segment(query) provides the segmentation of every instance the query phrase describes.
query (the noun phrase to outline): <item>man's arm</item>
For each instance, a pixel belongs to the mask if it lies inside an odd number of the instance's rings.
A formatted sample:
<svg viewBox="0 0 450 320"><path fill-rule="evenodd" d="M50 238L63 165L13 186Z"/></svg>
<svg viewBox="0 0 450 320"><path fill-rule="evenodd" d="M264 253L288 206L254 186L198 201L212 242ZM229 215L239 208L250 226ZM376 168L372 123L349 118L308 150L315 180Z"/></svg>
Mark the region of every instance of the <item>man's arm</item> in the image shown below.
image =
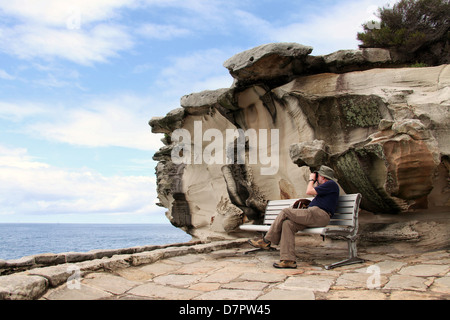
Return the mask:
<svg viewBox="0 0 450 320"><path fill-rule="evenodd" d="M317 194L317 193L314 187L315 181L315 173L313 173L310 175L310 179L307 188L306 193L307 195L316 196Z"/></svg>

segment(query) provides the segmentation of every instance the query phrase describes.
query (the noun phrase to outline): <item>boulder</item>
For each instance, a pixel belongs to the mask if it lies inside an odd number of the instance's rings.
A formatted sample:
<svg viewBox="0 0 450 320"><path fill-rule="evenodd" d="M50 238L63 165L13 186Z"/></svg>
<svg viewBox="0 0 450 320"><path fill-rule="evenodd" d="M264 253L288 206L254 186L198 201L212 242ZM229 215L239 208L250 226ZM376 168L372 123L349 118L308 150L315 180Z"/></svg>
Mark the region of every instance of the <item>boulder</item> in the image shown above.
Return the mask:
<svg viewBox="0 0 450 320"><path fill-rule="evenodd" d="M385 65L393 62L391 58L390 50L378 48L364 48L366 49L352 50L340 50L323 57L329 71L330 72L335 72L356 71L357 69L372 68Z"/></svg>
<svg viewBox="0 0 450 320"><path fill-rule="evenodd" d="M257 47L237 54L224 62L224 67L228 69L233 78L238 79L240 85L262 81L273 81L280 78L287 79L291 76L302 72L303 67L306 56L312 52L314 48L295 43L273 43L262 45Z"/></svg>
<svg viewBox="0 0 450 320"><path fill-rule="evenodd" d="M171 111L164 117L154 117L148 122L151 127L153 133L164 133L168 134L172 133L176 129L182 127L182 122L184 118L184 109L180 108Z"/></svg>
<svg viewBox="0 0 450 320"><path fill-rule="evenodd" d="M291 145L289 149L289 153L290 157L295 164L299 166L307 166L314 169L318 169L323 163L327 163L329 155L327 151L329 149L323 140L315 140L311 142L303 142Z"/></svg>
<svg viewBox="0 0 450 320"><path fill-rule="evenodd" d="M275 87L281 84L289 82L294 77L299 75L323 73L341 73L355 71L366 70L372 68L390 66L404 62L401 60L395 60L391 57L391 53L388 49L374 48L367 48L355 50L342 50L323 56L309 56L314 48L295 43L272 43L256 47L237 54L224 62L224 66L228 69L231 75L235 80L235 86L240 87L263 83L271 87Z"/></svg>

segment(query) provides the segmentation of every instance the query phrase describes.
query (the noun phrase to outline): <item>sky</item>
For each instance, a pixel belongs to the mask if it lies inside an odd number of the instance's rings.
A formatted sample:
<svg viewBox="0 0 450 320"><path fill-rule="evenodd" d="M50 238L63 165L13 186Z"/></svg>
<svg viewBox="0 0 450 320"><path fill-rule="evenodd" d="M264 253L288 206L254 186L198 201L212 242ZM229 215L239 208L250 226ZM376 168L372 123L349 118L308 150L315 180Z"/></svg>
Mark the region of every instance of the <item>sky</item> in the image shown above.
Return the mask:
<svg viewBox="0 0 450 320"><path fill-rule="evenodd" d="M163 116L180 105L180 98L190 93L231 87L233 80L222 63L237 53L263 44L275 42L295 42L314 47L312 55L328 54L341 49L358 49L356 35L363 23L375 19L374 13L378 7L385 6L389 0L321 0L315 1L291 0L31 0L0 0L0 223L168 223L164 209L157 206L155 166L152 156L162 146L160 134L152 134L148 122L152 117Z"/></svg>

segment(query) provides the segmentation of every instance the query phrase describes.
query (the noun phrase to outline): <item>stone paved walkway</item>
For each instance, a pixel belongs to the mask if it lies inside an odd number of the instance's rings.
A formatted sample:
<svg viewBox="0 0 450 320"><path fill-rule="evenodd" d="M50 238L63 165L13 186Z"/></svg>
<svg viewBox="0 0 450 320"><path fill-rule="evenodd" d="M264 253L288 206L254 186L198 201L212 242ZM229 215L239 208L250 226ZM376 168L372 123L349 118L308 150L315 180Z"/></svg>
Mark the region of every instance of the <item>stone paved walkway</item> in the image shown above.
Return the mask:
<svg viewBox="0 0 450 320"><path fill-rule="evenodd" d="M225 246L220 246L210 250L186 250L181 254L162 254L157 259L150 253L141 253L125 257L117 256L105 260L101 268L89 268L89 262L80 265L80 273L73 271L61 281L55 283L40 299L51 300L86 300L109 299L128 300L132 299L205 300L330 300L338 299L367 300L450 300L450 252L445 250L422 253L384 253L379 250L362 249L359 255L366 263L329 270L324 270L323 265L345 258L345 246L327 248L307 245L298 250L298 268L293 270L280 270L272 267L273 262L278 260L279 253L267 251L249 255L243 253L250 248L242 239ZM27 274L40 275L40 270L30 270ZM126 264L121 260L126 258Z"/></svg>

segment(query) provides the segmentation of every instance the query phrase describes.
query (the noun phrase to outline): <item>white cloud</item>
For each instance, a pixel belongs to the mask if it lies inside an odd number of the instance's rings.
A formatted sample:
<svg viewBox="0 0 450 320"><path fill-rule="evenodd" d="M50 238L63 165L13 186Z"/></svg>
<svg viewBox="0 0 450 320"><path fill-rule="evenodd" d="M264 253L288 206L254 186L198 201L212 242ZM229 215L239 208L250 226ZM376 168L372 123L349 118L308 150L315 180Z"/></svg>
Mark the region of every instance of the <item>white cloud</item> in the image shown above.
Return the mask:
<svg viewBox="0 0 450 320"><path fill-rule="evenodd" d="M161 214L161 210L154 204L156 197L154 177L134 176L123 176L107 177L90 170L67 170L36 161L29 155L25 149L9 149L0 145L0 214L33 216L50 215L67 215L71 214L84 215L91 215L95 214L103 216L103 222L110 215L150 215Z"/></svg>
<svg viewBox="0 0 450 320"><path fill-rule="evenodd" d="M84 65L90 65L97 62L104 62L113 57L117 56L119 52L132 48L134 43L126 27L106 21L117 15L118 9L128 6L133 6L134 1L118 0L99 0L95 1L85 0L70 1L50 0L22 0L8 1L0 0L0 10L11 19L5 19L9 24L3 25L0 34L0 50L23 59L42 58L47 59L60 58Z"/></svg>
<svg viewBox="0 0 450 320"><path fill-rule="evenodd" d="M192 34L194 30L201 30L214 28L217 23L223 27L226 20L222 18L223 7L228 2L220 1L178 0L174 1L130 0L16 0L0 0L0 11L10 19L4 19L0 37L0 50L23 59L29 59L38 58L51 59L55 58L68 60L81 65L88 65L105 62L134 47L137 41L137 37L141 37L159 40L167 40ZM181 14L175 13L169 17L173 24L147 22L139 25L139 21L128 21L126 26L119 21L125 9L156 10L165 7L181 9Z"/></svg>
<svg viewBox="0 0 450 320"><path fill-rule="evenodd" d="M149 99L141 98L130 95L120 95L120 96L88 101L84 104L76 107L66 106L60 110L54 110L50 118L29 125L23 130L31 135L47 139L51 141L57 141L74 145L94 147L103 147L112 146L155 151L162 147L161 136L152 134L148 121L152 116L148 111L153 101Z"/></svg>
<svg viewBox="0 0 450 320"><path fill-rule="evenodd" d="M35 161L32 157L28 156L26 149L22 148L10 149L0 145L0 168L21 169L31 169L46 168L50 167L46 164Z"/></svg>
<svg viewBox="0 0 450 320"><path fill-rule="evenodd" d="M40 0L16 0L12 1L8 0L0 0L0 7L3 12L16 18L26 24L42 24L50 26L65 27L68 21L74 18L79 18L73 16L79 14L81 22L84 24L105 20L117 16L117 9L124 7L135 7L137 2L132 0Z"/></svg>
<svg viewBox="0 0 450 320"><path fill-rule="evenodd" d="M0 69L0 79L9 80L14 80L15 78L15 77L11 75L7 72L4 70Z"/></svg>
<svg viewBox="0 0 450 320"><path fill-rule="evenodd" d="M9 121L13 121L15 122L20 121L26 117L34 116L45 113L45 108L41 105L35 103L27 102L20 102L16 103L4 102L0 101L0 119L4 119Z"/></svg>
<svg viewBox="0 0 450 320"><path fill-rule="evenodd" d="M129 49L133 46L133 42L123 27L116 25L99 24L88 30L81 29L79 30L57 29L39 25L19 25L8 28L4 28L2 33L0 33L0 50L16 56L23 59L41 58L48 59L59 58L68 60L83 65L89 65L95 62L105 62L110 58L118 55L118 52Z"/></svg>

